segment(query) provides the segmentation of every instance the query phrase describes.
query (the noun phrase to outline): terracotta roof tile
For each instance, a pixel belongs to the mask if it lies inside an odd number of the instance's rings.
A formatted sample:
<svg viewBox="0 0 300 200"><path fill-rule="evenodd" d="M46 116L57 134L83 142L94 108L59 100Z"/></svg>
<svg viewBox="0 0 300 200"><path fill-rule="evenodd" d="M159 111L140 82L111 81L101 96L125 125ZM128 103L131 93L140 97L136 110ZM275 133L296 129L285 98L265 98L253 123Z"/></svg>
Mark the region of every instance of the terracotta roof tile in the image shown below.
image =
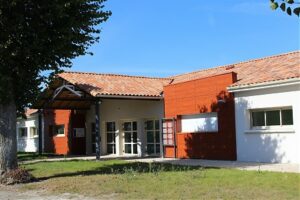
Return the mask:
<svg viewBox="0 0 300 200"><path fill-rule="evenodd" d="M300 51L293 52L262 58L234 64L222 66L179 75L170 77L174 79L173 83L177 83L215 75L231 72L237 73L238 81L234 84L232 86L252 85L253 84L268 82L272 81L289 79L294 78L300 78Z"/></svg>
<svg viewBox="0 0 300 200"><path fill-rule="evenodd" d="M60 77L95 97L103 95L130 96L162 97L163 86L170 84L178 83L201 78L232 72L238 73L237 74L238 81L231 86L238 86L249 85L279 80L282 80L300 77L300 51L296 51L288 53L262 58L239 63L212 68L174 76L167 78L157 78L138 76L134 76L111 74L90 73L76 72L65 72L57 75Z"/></svg>
<svg viewBox="0 0 300 200"><path fill-rule="evenodd" d="M25 115L28 117L38 112L38 110L36 109L26 109L25 111Z"/></svg>
<svg viewBox="0 0 300 200"><path fill-rule="evenodd" d="M120 75L112 74L85 73L80 72L65 72L57 75L66 80L72 84L94 96L108 95L125 96L141 96L156 97L160 97L163 89L163 86L168 84L173 80L166 78L156 78L137 76Z"/></svg>

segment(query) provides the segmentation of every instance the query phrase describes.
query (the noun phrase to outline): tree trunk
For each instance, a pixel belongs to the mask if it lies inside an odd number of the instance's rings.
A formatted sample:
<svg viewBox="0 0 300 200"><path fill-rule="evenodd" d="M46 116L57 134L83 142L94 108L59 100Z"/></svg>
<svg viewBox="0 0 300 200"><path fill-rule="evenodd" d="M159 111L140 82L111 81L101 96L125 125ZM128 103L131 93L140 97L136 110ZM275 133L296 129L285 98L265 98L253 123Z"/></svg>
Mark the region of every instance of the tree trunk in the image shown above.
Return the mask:
<svg viewBox="0 0 300 200"><path fill-rule="evenodd" d="M16 169L18 165L17 162L17 153L16 132L16 106L14 102L15 101L10 101L10 103L4 104L0 104L0 176L5 173L11 170Z"/></svg>

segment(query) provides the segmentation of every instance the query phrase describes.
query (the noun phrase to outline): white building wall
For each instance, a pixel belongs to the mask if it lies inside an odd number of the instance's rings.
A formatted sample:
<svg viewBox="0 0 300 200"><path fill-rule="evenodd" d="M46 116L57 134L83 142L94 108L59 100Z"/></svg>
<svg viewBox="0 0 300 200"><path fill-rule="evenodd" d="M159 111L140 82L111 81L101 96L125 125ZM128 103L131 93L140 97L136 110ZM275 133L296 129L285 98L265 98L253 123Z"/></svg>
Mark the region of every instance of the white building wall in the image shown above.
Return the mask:
<svg viewBox="0 0 300 200"><path fill-rule="evenodd" d="M124 155L124 133L122 129L122 124L126 121L137 121L138 135L138 156L143 156L145 153L146 138L146 134L144 130L144 124L145 120L150 119L162 119L164 115L164 105L162 100L158 101L144 100L136 100L104 99L100 105L100 114L101 142L101 154L106 154L106 141L105 122L116 122L116 155L120 156ZM92 154L91 133L91 123L95 122L95 108L93 105L86 115L86 154Z"/></svg>
<svg viewBox="0 0 300 200"><path fill-rule="evenodd" d="M235 93L235 107L237 146L237 160L242 161L269 162L290 163L300 163L300 84L297 85L277 87L275 88L263 89L239 92ZM285 128L278 130L274 130L267 132L251 130L250 121L250 114L249 109L270 108L275 108L286 107L291 105L293 109L293 119L294 125L290 128Z"/></svg>
<svg viewBox="0 0 300 200"><path fill-rule="evenodd" d="M17 137L17 150L21 152L37 152L38 150L39 140L38 142L38 137L34 137L34 138L30 136L30 127L36 127L38 130L38 115L34 115L30 117L29 117L26 119L17 119L17 125L16 129ZM19 130L19 128L26 128L27 130L27 137L20 137Z"/></svg>

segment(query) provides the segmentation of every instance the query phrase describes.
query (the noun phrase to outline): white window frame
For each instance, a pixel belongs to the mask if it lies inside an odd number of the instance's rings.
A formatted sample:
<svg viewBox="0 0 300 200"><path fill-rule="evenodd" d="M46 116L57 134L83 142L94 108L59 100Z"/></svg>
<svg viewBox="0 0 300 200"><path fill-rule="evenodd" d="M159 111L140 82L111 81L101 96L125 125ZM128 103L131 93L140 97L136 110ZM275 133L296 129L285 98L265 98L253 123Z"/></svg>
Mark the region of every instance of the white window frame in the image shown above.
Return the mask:
<svg viewBox="0 0 300 200"><path fill-rule="evenodd" d="M65 131L66 128L65 124L54 124L56 125L52 125L52 129L53 133L52 131L52 137L65 137L66 129ZM63 126L64 133L62 134L56 134L54 133L54 129L57 129L55 128L59 126Z"/></svg>
<svg viewBox="0 0 300 200"><path fill-rule="evenodd" d="M217 112L210 112L208 113L202 113L190 115L182 115L181 122L181 132L184 133L218 133L219 129L219 117ZM194 126L196 122L197 123L198 123L197 120L201 120L200 121L207 119L210 119L215 118L215 129L211 130L188 130L184 128L185 125L188 127ZM184 122L185 120L188 121L188 120L191 122ZM191 123L190 124L192 125L187 125L187 124ZM210 128L212 128L211 126Z"/></svg>
<svg viewBox="0 0 300 200"><path fill-rule="evenodd" d="M127 155L138 155L138 150L139 152L138 148L138 121L136 120L132 120L134 121L124 121L123 124L123 132L124 144L123 146L124 150L124 154ZM131 142L126 142L125 134L127 133L130 133L131 135ZM124 126L125 124L126 123L131 123L131 130L128 130L126 131ZM125 146L130 144L131 148L131 153L126 153ZM133 133L136 132L137 136L137 140L135 143L133 140ZM133 124L135 121L137 126L135 131L134 129L133 131ZM137 147L137 153L134 153L134 145L136 145Z"/></svg>
<svg viewBox="0 0 300 200"><path fill-rule="evenodd" d="M33 126L29 127L29 132L30 138L38 138L38 131L37 127ZM33 135L32 133L32 129L35 129L36 135Z"/></svg>
<svg viewBox="0 0 300 200"><path fill-rule="evenodd" d="M251 109L249 110L250 116L250 129L253 130L274 130L289 129L293 128L295 122L294 121L294 116L293 119L293 125L282 125L282 110L292 110L292 111L294 114L293 107L289 106L290 107L281 107L267 108ZM269 111L279 111L280 119L280 125L273 125L267 126L267 121L266 112L268 112ZM253 117L252 113L255 112L264 112L264 122L265 126L253 126Z"/></svg>

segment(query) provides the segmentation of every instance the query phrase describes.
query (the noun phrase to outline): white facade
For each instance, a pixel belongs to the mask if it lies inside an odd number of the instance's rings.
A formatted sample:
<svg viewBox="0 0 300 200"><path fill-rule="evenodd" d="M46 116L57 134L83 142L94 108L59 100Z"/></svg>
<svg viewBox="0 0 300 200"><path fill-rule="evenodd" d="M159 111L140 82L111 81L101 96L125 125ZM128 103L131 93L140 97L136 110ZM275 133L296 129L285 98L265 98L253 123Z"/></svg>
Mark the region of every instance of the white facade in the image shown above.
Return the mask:
<svg viewBox="0 0 300 200"><path fill-rule="evenodd" d="M137 100L109 99L105 99L101 101L99 115L100 113L101 146L101 155L108 154L107 149L107 139L106 122L115 122L115 136L116 149L115 156L143 156L147 155L146 149L147 147L147 134L145 128L145 122L148 120L157 120L161 121L164 116L164 107L162 100ZM137 154L126 154L125 151L124 144L125 140L124 127L123 127L125 122L137 122ZM92 126L91 124L95 122L95 108L93 105L86 115L86 154L92 154ZM161 146L158 155L161 153Z"/></svg>
<svg viewBox="0 0 300 200"><path fill-rule="evenodd" d="M235 107L236 129L237 153L237 161L245 161L281 163L300 163L300 83L288 85L266 88L262 88L245 91L233 91L235 96ZM266 109L280 109L282 108L292 108L293 112L293 125L289 126L272 126L259 129L252 127L251 120L251 111L259 109L263 110Z"/></svg>
<svg viewBox="0 0 300 200"><path fill-rule="evenodd" d="M17 150L20 152L37 152L38 150L39 141L38 140L38 135L33 135L31 134L32 130L30 129L35 128L36 133L38 133L38 116L37 114L33 114L26 119L24 119L18 118L17 121L16 131L17 137ZM22 128L26 130L26 135L21 135Z"/></svg>
<svg viewBox="0 0 300 200"><path fill-rule="evenodd" d="M181 132L191 133L198 132L218 132L218 119L216 111L211 113L205 113L194 115L183 115L181 119Z"/></svg>

